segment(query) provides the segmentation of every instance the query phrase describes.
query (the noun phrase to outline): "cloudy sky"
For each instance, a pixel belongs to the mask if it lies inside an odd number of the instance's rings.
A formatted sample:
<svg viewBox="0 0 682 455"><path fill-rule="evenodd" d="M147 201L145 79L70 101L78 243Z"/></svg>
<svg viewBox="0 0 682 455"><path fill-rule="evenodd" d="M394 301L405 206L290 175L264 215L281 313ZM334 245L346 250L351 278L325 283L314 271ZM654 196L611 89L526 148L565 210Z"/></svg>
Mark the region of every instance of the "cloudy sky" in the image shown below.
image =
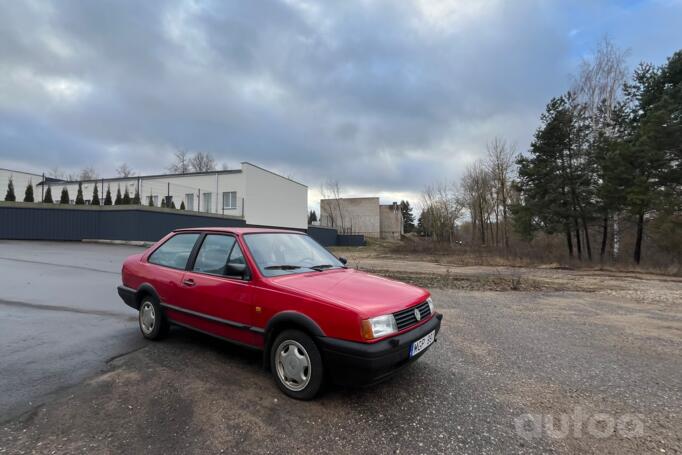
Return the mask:
<svg viewBox="0 0 682 455"><path fill-rule="evenodd" d="M0 167L41 172L57 167L70 172L92 165L101 176L113 176L115 167L125 161L138 173L158 173L168 166L175 150L205 151L232 168L246 160L288 175L310 186L312 207L322 181L338 179L346 195L380 195L386 200L414 198L430 182L456 179L468 163L484 153L487 140L500 135L526 149L547 100L569 88L572 73L605 33L620 47L630 49L630 67L643 60L659 64L682 45L682 0L576 1L520 0L419 0L145 1L0 1Z"/></svg>

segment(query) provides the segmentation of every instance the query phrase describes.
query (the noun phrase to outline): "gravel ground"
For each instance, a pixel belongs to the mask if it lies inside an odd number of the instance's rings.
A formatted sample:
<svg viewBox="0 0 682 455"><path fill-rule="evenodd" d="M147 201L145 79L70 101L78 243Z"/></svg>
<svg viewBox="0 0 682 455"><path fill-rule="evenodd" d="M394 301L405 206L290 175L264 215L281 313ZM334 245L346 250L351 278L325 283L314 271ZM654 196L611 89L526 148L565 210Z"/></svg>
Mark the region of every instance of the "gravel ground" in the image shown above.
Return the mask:
<svg viewBox="0 0 682 455"><path fill-rule="evenodd" d="M143 348L110 361L105 371L77 385L54 393L46 403L0 425L0 453L292 453L296 452L351 453L682 453L682 314L679 305L621 293L548 291L537 292L443 290L432 291L440 311L445 315L438 341L419 361L387 383L367 389L330 388L315 402L297 402L280 394L269 375L260 368L259 354L180 329L174 329L167 341L144 344ZM657 281L644 281L642 287L657 288ZM623 428L608 428L614 420L625 424ZM532 423L525 414L537 415Z"/></svg>

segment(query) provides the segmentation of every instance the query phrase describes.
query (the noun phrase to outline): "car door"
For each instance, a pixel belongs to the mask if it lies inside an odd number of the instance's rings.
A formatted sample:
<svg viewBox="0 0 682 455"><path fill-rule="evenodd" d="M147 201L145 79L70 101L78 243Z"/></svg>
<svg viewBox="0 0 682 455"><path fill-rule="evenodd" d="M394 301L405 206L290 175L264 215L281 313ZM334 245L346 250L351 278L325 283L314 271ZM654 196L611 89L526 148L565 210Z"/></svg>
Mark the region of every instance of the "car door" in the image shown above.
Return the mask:
<svg viewBox="0 0 682 455"><path fill-rule="evenodd" d="M182 279L193 250L201 234L196 233L179 233L171 237L148 256L146 266L145 279L153 286L159 297L162 305L182 306Z"/></svg>
<svg viewBox="0 0 682 455"><path fill-rule="evenodd" d="M256 344L254 332L250 331L252 324L252 288L241 248L235 236L227 234L215 234L209 233L204 236L190 270L186 271L183 277L183 307L190 311L194 327L200 330L235 341L251 345ZM229 264L244 264L245 274L231 274Z"/></svg>

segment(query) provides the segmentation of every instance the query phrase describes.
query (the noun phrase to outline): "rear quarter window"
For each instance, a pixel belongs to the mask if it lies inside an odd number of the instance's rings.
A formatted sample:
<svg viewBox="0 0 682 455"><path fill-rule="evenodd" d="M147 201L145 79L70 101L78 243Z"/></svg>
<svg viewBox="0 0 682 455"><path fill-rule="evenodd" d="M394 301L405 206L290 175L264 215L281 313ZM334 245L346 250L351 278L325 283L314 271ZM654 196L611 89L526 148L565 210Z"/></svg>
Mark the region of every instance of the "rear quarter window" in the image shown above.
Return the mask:
<svg viewBox="0 0 682 455"><path fill-rule="evenodd" d="M188 233L186 234L177 234L169 239L149 256L148 262L154 264L177 269L185 269L193 248L200 234L196 233Z"/></svg>

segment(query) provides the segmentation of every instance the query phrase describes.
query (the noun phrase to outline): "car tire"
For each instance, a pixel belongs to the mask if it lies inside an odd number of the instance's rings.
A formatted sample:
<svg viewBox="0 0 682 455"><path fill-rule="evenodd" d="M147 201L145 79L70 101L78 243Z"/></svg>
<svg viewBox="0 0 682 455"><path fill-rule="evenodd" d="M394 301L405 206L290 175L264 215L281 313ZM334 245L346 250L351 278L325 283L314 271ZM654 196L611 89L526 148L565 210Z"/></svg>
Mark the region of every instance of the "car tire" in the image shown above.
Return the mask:
<svg viewBox="0 0 682 455"><path fill-rule="evenodd" d="M169 331L170 325L165 316L157 298L150 295L145 295L140 303L138 318L139 327L144 337L151 340L157 340L161 339L167 335Z"/></svg>
<svg viewBox="0 0 682 455"><path fill-rule="evenodd" d="M282 392L292 398L302 400L311 400L320 392L323 383L324 373L322 358L320 352L312 338L300 330L286 330L277 336L270 350L270 362L271 370L277 385Z"/></svg>

